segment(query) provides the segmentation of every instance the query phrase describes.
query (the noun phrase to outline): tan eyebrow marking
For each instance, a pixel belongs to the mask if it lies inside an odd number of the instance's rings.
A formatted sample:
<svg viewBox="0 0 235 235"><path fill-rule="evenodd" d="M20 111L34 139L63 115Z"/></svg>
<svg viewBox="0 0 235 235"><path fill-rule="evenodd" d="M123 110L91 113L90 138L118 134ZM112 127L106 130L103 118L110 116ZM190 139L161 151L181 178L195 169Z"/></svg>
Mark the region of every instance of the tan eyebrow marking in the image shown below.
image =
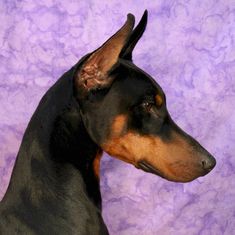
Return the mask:
<svg viewBox="0 0 235 235"><path fill-rule="evenodd" d="M155 96L156 105L159 107L162 105L163 101L162 97L158 94Z"/></svg>

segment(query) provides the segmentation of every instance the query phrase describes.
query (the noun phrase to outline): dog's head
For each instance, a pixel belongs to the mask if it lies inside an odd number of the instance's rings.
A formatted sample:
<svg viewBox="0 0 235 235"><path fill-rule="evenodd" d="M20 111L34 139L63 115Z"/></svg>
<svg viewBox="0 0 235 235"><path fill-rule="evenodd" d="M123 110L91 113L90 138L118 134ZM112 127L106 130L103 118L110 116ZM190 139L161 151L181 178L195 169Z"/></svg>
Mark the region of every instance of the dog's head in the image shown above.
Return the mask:
<svg viewBox="0 0 235 235"><path fill-rule="evenodd" d="M132 51L145 30L147 19L147 10L134 31L134 16L129 13L126 22L120 30L109 39L99 48L85 58L77 70L74 77L74 85L76 97L81 109L81 113L84 124L90 136L104 151L145 171L153 173L172 181L187 182L204 175L213 169L216 163L215 159L194 139L178 127L171 118L167 110L166 103L166 98L162 89L151 76L132 63Z"/></svg>

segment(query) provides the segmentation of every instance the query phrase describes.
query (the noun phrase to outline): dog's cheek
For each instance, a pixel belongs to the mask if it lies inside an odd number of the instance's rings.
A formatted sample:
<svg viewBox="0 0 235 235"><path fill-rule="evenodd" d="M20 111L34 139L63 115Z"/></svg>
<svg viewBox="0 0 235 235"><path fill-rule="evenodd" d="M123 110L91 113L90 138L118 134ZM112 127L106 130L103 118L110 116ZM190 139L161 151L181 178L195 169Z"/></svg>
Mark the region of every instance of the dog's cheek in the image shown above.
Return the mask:
<svg viewBox="0 0 235 235"><path fill-rule="evenodd" d="M103 143L101 147L109 154L119 159L132 164L136 166L138 165L138 162L146 158L150 158L150 157L154 158L157 152L156 150L156 146L157 146L156 142L153 138L146 136L141 136L137 133L130 131L120 137L111 138L104 143Z"/></svg>

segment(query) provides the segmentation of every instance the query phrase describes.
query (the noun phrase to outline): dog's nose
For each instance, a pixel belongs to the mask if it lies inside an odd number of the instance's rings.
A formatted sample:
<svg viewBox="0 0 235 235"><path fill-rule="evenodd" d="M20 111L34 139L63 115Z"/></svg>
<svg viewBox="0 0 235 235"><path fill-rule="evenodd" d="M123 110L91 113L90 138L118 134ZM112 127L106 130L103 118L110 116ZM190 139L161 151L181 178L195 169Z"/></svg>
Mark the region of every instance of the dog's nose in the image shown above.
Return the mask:
<svg viewBox="0 0 235 235"><path fill-rule="evenodd" d="M216 161L214 157L212 155L208 155L207 157L203 159L201 163L204 170L208 171L208 172L212 170L215 166L216 165Z"/></svg>

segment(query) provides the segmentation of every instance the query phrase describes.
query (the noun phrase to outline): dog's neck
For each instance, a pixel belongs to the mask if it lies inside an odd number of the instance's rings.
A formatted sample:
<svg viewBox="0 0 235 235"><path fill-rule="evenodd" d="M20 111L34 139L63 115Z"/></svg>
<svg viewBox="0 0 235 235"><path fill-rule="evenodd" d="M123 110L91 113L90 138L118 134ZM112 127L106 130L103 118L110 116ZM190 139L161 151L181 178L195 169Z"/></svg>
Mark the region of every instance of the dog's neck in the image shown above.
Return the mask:
<svg viewBox="0 0 235 235"><path fill-rule="evenodd" d="M71 76L72 72L69 71L52 87L42 99L29 124L25 133L18 155L8 190L4 200L8 198L18 197L21 201L26 197L30 200L38 202L44 198L53 200L54 204L58 198L58 203L68 200L72 203L80 200L81 194L90 201L99 209L101 206L101 199L99 187L99 180L97 176L97 161L102 152L100 148L92 141L83 125L80 114L78 105L73 96L72 81ZM96 169L94 170L94 163Z"/></svg>
<svg viewBox="0 0 235 235"><path fill-rule="evenodd" d="M88 195L94 202L99 208L101 205L101 199L99 187L99 164L100 158L102 154L102 150L93 142L86 130L84 126L79 112L79 108L73 106L71 107L59 116L57 118L54 125L50 140L50 149L52 160L57 165L63 168L64 165L69 164L75 168L75 170L80 172L85 184Z"/></svg>

